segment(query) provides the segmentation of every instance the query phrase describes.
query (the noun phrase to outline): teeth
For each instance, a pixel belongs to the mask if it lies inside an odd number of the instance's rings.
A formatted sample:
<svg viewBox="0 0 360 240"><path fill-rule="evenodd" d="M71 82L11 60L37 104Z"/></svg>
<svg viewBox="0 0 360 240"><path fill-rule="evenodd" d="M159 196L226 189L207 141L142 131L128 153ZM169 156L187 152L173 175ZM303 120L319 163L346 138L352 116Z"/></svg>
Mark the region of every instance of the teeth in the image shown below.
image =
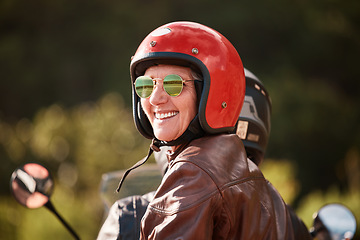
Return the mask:
<svg viewBox="0 0 360 240"><path fill-rule="evenodd" d="M167 113L155 113L155 117L158 119L162 119L167 118L174 116L178 114L178 112L169 112Z"/></svg>

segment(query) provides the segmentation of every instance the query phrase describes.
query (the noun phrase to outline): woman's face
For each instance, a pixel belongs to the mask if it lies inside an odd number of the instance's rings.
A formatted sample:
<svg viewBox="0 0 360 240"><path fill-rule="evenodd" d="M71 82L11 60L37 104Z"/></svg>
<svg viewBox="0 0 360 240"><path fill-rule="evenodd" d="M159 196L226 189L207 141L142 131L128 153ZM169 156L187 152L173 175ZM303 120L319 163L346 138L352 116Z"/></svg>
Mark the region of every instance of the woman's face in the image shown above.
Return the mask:
<svg viewBox="0 0 360 240"><path fill-rule="evenodd" d="M183 89L180 95L173 97L168 95L163 88L163 80L167 75L174 74L181 76L183 80L193 80L190 68L173 65L160 65L156 66L153 66L147 69L144 75L152 78L157 81L150 98L141 98L141 105L151 124L156 138L160 140L167 141L175 140L183 134L192 120L193 120L197 113L196 99L197 99L194 83L193 81L188 81L184 83Z"/></svg>

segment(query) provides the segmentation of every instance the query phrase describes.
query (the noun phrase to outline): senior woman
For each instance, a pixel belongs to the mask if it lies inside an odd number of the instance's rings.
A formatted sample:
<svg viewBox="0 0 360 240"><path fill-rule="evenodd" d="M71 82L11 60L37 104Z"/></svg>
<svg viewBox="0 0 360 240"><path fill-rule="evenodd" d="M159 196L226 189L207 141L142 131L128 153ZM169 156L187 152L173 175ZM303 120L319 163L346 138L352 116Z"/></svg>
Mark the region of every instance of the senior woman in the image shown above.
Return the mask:
<svg viewBox="0 0 360 240"><path fill-rule="evenodd" d="M242 62L236 50L226 38L216 31L201 24L190 22L173 22L157 28L144 39L132 59L130 69L133 86L133 113L135 124L140 133L147 138L153 139L148 156L138 163L125 174L119 186L130 170L144 163L153 150L157 151L163 146L170 146L171 150L168 154L168 169L152 200L149 204L141 222L140 239L295 239L291 216L279 194L271 189L258 168L247 156L241 139L238 135L232 134L242 107L245 93L245 80Z"/></svg>

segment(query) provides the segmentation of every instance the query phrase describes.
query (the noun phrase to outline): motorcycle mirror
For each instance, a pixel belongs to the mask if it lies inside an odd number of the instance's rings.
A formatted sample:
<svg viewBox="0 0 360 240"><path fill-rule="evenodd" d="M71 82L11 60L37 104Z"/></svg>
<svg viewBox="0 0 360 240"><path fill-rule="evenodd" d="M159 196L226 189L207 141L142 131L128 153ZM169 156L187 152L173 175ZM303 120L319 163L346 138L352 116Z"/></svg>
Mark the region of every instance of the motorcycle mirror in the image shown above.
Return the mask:
<svg viewBox="0 0 360 240"><path fill-rule="evenodd" d="M54 186L52 177L47 169L41 165L34 163L28 163L23 166L15 170L12 174L10 184L10 188L16 200L22 205L26 207L31 209L38 208L44 206L48 202L53 191L53 186Z"/></svg>
<svg viewBox="0 0 360 240"><path fill-rule="evenodd" d="M10 181L10 188L13 195L16 200L22 205L28 208L33 209L38 208L44 206L56 216L72 235L76 239L80 239L74 230L70 226L61 216L57 211L51 202L49 197L53 194L54 183L53 179L49 171L43 166L39 164L35 163L27 163L21 167L17 168L12 174Z"/></svg>
<svg viewBox="0 0 360 240"><path fill-rule="evenodd" d="M314 220L314 225L312 231L312 235L320 239L343 240L348 240L352 239L355 233L356 229L356 220L352 212L348 208L341 204L335 203L326 205L319 210L315 215ZM321 236L327 236L323 238Z"/></svg>

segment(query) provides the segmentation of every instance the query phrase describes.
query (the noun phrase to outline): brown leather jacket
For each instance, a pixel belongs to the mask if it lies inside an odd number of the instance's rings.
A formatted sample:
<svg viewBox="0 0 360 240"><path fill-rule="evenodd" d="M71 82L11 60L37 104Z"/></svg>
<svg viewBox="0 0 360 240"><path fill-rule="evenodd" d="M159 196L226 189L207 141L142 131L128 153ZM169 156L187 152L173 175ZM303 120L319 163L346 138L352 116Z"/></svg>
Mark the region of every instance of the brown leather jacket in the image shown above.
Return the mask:
<svg viewBox="0 0 360 240"><path fill-rule="evenodd" d="M170 157L169 168L147 209L141 223L140 239L197 239L311 239L304 224L288 208L279 194L265 178L256 165L247 158L242 142L237 135L221 135L204 137L193 141L178 154Z"/></svg>

